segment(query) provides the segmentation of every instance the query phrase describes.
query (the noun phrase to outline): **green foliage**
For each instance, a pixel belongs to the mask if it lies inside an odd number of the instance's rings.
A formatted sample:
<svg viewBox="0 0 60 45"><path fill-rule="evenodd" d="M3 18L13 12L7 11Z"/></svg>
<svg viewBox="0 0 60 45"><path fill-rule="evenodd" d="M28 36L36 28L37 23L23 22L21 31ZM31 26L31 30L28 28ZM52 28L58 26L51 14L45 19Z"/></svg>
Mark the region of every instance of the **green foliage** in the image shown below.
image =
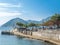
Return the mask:
<svg viewBox="0 0 60 45"><path fill-rule="evenodd" d="M34 23L30 23L29 26L31 27L36 26L38 25Z"/></svg>
<svg viewBox="0 0 60 45"><path fill-rule="evenodd" d="M42 24L38 24L32 23L32 22L28 24L24 24L19 22L15 23L19 26L26 27L26 28L29 27L32 27L43 26L41 25L45 26L56 25L57 25L58 28L60 24L60 14L53 14L55 15L51 16L50 20L47 21Z"/></svg>
<svg viewBox="0 0 60 45"><path fill-rule="evenodd" d="M53 25L51 26L56 25L57 25L57 29L58 28L60 27L60 14L53 14L55 15L51 16L50 20L49 20L42 24L45 26L48 26Z"/></svg>
<svg viewBox="0 0 60 45"><path fill-rule="evenodd" d="M18 22L15 24L21 27L25 26L24 25L23 23L19 22Z"/></svg>
<svg viewBox="0 0 60 45"><path fill-rule="evenodd" d="M60 14L56 14L52 16L51 19L53 22L53 23L58 24L60 21Z"/></svg>
<svg viewBox="0 0 60 45"><path fill-rule="evenodd" d="M25 29L26 28L29 27L28 24L24 24Z"/></svg>
<svg viewBox="0 0 60 45"><path fill-rule="evenodd" d="M16 25L18 25L18 26L27 28L28 26L28 24L24 24L20 22L17 22Z"/></svg>
<svg viewBox="0 0 60 45"><path fill-rule="evenodd" d="M55 21L59 20L60 22L60 14L54 14L51 18L51 20L55 22Z"/></svg>

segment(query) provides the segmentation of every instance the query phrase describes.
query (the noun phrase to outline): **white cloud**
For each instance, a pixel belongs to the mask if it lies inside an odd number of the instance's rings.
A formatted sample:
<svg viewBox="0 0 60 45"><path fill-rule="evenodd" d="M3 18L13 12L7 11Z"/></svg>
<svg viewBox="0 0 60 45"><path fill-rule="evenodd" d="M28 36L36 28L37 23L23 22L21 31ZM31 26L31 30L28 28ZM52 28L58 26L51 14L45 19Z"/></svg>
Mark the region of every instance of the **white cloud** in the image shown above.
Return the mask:
<svg viewBox="0 0 60 45"><path fill-rule="evenodd" d="M19 4L15 4L5 3L0 3L0 7L17 7L17 8L21 7L21 6L20 2Z"/></svg>
<svg viewBox="0 0 60 45"><path fill-rule="evenodd" d="M5 3L0 3L0 26L5 23L11 19L19 16L22 15L21 11L20 11L16 9L20 9L21 5L20 3L18 4Z"/></svg>
<svg viewBox="0 0 60 45"><path fill-rule="evenodd" d="M0 26L7 22L9 19L5 17L1 17L3 18L0 18Z"/></svg>
<svg viewBox="0 0 60 45"><path fill-rule="evenodd" d="M0 18L0 26L4 24L10 20L14 18L17 18L15 17L4 17Z"/></svg>
<svg viewBox="0 0 60 45"><path fill-rule="evenodd" d="M0 17L4 17L4 16L15 16L15 15L21 15L20 11L16 10L18 7L21 7L20 3L19 4L16 4L14 5L14 4L10 4L10 3L0 3ZM15 7L16 9L14 9ZM10 9L13 8L13 9ZM17 7L17 8L16 8Z"/></svg>
<svg viewBox="0 0 60 45"><path fill-rule="evenodd" d="M7 22L8 21L19 16L20 15L22 14L16 11L14 12L0 12L0 26Z"/></svg>
<svg viewBox="0 0 60 45"><path fill-rule="evenodd" d="M21 15L21 13L19 12L0 12L0 17L9 16Z"/></svg>
<svg viewBox="0 0 60 45"><path fill-rule="evenodd" d="M7 8L1 8L0 6L0 10L5 10Z"/></svg>

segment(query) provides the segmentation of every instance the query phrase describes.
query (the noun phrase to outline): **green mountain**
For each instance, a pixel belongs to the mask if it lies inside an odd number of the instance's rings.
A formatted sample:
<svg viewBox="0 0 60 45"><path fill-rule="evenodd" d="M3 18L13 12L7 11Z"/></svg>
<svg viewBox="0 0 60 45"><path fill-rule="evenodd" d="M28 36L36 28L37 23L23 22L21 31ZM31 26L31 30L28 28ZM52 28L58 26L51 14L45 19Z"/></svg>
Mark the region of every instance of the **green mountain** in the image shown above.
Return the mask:
<svg viewBox="0 0 60 45"><path fill-rule="evenodd" d="M15 27L17 22L21 22L22 23L27 24L27 22L19 18L15 18L13 19L12 19L1 26L2 27Z"/></svg>
<svg viewBox="0 0 60 45"><path fill-rule="evenodd" d="M26 24L31 23L31 22L37 24L43 23L43 20L45 21L44 22L50 19L50 17L47 18L42 20L40 21L28 20L26 21L22 19L18 18L16 18L12 19L1 26L2 27L12 27L12 28L16 27L16 23L19 22Z"/></svg>

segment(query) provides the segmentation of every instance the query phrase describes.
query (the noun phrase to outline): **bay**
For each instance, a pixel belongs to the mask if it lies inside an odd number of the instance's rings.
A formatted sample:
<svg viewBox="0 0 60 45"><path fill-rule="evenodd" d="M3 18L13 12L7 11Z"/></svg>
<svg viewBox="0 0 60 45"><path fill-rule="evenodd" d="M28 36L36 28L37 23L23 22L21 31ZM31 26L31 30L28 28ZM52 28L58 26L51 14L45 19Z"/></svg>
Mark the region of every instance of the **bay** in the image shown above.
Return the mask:
<svg viewBox="0 0 60 45"><path fill-rule="evenodd" d="M26 38L20 38L16 36L10 35L1 35L1 31L2 31L4 30L0 29L0 45L54 45L52 43L48 43L41 40L38 40Z"/></svg>

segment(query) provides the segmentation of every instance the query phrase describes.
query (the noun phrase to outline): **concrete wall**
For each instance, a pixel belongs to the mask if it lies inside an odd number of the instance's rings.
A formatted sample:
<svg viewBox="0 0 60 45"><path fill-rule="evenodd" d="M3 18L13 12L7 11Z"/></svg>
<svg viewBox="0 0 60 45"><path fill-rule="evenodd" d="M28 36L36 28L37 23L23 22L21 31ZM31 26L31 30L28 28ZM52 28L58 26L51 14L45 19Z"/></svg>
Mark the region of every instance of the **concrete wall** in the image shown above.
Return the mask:
<svg viewBox="0 0 60 45"><path fill-rule="evenodd" d="M36 36L43 37L55 40L59 40L60 42L60 34L51 32L52 31L48 32L50 31L41 31L39 32L33 32L33 35Z"/></svg>

